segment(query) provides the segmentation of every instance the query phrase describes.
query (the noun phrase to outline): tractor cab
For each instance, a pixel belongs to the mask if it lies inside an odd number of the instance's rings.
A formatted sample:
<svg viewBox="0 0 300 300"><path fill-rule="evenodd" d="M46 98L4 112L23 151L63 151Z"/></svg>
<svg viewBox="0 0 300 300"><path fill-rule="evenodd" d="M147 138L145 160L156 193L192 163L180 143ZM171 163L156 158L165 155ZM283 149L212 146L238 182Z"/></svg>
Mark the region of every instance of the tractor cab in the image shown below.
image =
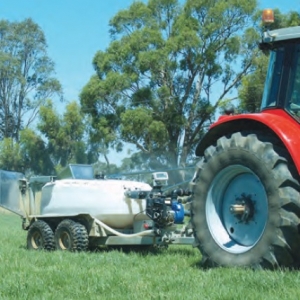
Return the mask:
<svg viewBox="0 0 300 300"><path fill-rule="evenodd" d="M270 55L269 65L262 102L261 110L279 108L283 109L299 122L300 122L300 26L269 31L265 32L263 38L260 48L271 52Z"/></svg>

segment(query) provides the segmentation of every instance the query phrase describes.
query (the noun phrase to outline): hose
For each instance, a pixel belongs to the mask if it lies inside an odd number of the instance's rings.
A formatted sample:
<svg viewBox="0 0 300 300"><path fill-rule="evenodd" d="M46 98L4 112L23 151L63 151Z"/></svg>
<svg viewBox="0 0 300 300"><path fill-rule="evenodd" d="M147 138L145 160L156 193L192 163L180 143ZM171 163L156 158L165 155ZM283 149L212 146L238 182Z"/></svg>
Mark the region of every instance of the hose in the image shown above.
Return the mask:
<svg viewBox="0 0 300 300"><path fill-rule="evenodd" d="M114 234L121 237L129 237L127 238L133 237L142 236L154 233L154 230L148 230L133 234L124 234L117 231L113 229L104 223L96 219L94 219L95 223L101 226L105 229Z"/></svg>

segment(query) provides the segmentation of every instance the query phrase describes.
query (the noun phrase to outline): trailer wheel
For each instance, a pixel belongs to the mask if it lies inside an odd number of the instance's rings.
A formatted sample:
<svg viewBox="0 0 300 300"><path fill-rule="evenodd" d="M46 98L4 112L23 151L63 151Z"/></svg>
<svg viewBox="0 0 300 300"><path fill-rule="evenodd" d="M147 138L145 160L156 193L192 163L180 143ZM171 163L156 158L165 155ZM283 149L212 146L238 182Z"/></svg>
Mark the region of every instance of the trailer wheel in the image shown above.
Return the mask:
<svg viewBox="0 0 300 300"><path fill-rule="evenodd" d="M44 221L40 220L38 220L31 224L31 225L28 230L27 239L27 248L31 250L53 250L55 249L54 242L54 234L52 230L48 224Z"/></svg>
<svg viewBox="0 0 300 300"><path fill-rule="evenodd" d="M195 242L202 254L202 263L203 267L224 266L247 266L272 269L280 267L294 267L298 265L300 260L300 240L298 231L300 210L299 184L292 176L288 168L288 163L286 159L278 155L271 143L260 141L254 133L244 136L240 133L234 133L230 138L222 137L218 140L216 146L210 146L205 152L203 161L199 164L193 180L194 186L194 197L192 205L192 223L194 227Z"/></svg>
<svg viewBox="0 0 300 300"><path fill-rule="evenodd" d="M77 251L83 251L87 250L88 246L88 234L85 226L70 219L66 219L61 222L58 226L55 232L54 236L56 249L60 250Z"/></svg>

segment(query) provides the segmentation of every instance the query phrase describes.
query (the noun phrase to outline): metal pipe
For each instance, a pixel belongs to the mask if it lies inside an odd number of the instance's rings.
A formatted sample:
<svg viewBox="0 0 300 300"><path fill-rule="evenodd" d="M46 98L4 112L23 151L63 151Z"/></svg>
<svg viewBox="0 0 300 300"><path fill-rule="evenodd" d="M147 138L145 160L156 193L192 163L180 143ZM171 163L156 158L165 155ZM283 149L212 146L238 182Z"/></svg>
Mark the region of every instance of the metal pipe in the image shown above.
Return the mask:
<svg viewBox="0 0 300 300"><path fill-rule="evenodd" d="M117 231L113 229L104 223L98 220L99 219L94 219L95 223L101 226L110 232L118 236L122 237L126 237L130 238L131 237L142 236L154 233L154 230L150 230L144 231L138 233L132 234L124 234Z"/></svg>

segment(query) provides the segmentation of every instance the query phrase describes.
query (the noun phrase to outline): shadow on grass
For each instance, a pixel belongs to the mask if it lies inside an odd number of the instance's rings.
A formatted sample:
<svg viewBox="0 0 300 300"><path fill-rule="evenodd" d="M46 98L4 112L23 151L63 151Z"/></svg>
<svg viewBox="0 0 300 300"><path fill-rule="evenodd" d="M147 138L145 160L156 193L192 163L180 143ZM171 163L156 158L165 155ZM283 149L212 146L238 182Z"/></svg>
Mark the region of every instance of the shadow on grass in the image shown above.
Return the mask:
<svg viewBox="0 0 300 300"><path fill-rule="evenodd" d="M176 246L172 247L174 246L169 247L168 252L171 254L177 255L181 255L187 257L201 257L199 250L195 249L190 246L185 246L176 245Z"/></svg>
<svg viewBox="0 0 300 300"><path fill-rule="evenodd" d="M244 271L256 273L259 272L274 273L278 272L289 273L299 272L300 268L299 266L284 267L276 266L271 266L257 265L259 264L246 266L244 265L233 265L223 266L211 263L208 263L202 260L201 255L198 262L191 264L191 267L196 268L204 272L214 270L231 270Z"/></svg>
<svg viewBox="0 0 300 300"><path fill-rule="evenodd" d="M196 251L192 248L193 247L189 248L182 246L177 246L179 245L173 246L174 245L169 246L159 247L151 245L143 246L138 246L125 245L121 246L100 246L93 249L90 249L89 252L94 253L103 253L107 252L116 251L124 253L137 253L141 255L161 255L163 254L178 255L186 257L195 257L197 254L201 258L199 251L194 252Z"/></svg>
<svg viewBox="0 0 300 300"><path fill-rule="evenodd" d="M148 246L138 246L124 245L122 246L101 246L93 248L88 250L90 253L105 253L115 251L121 252L126 254L133 253L137 253L141 255L157 255L161 254L165 251L168 251L165 249L154 247L152 245Z"/></svg>

